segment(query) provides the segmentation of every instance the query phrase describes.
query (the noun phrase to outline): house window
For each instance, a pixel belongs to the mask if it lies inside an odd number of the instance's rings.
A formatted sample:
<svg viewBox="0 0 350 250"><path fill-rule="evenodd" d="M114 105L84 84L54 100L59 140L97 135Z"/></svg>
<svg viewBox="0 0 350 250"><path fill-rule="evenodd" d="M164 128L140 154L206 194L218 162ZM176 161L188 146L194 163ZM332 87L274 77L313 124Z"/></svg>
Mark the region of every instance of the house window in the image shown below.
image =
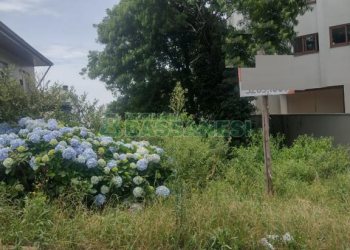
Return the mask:
<svg viewBox="0 0 350 250"><path fill-rule="evenodd" d="M318 38L318 34L316 33L317 34L312 34L298 37L295 39L294 46L294 51L295 55L306 54L311 53L315 53L319 51Z"/></svg>
<svg viewBox="0 0 350 250"><path fill-rule="evenodd" d="M313 4L316 3L316 0L307 0L308 5L309 4Z"/></svg>
<svg viewBox="0 0 350 250"><path fill-rule="evenodd" d="M331 46L332 47L334 47L348 45L350 44L350 24L343 24L345 25L333 26L335 27L330 27Z"/></svg>

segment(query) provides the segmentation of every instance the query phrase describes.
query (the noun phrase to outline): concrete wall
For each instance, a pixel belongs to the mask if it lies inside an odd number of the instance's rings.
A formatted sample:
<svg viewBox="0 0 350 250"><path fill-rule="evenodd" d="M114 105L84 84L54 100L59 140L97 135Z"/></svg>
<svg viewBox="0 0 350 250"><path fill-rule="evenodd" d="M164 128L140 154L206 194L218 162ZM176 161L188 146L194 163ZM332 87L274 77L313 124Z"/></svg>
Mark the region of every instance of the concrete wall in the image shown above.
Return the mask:
<svg viewBox="0 0 350 250"><path fill-rule="evenodd" d="M336 144L350 145L350 114L324 114L304 115L300 114L298 115L271 115L270 124L272 134L280 133L285 135L287 143L290 144L300 135L312 135L318 137L333 137ZM255 116L251 119L253 120L254 127L261 128L261 116Z"/></svg>

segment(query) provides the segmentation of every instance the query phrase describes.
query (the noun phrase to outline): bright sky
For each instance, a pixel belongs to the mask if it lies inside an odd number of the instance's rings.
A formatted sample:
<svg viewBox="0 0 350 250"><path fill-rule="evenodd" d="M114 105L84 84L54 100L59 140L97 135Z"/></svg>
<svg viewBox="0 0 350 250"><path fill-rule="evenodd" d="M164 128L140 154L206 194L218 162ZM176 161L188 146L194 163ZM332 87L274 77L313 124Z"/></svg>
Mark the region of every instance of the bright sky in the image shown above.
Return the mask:
<svg viewBox="0 0 350 250"><path fill-rule="evenodd" d="M87 92L90 100L98 99L101 105L113 100L112 94L105 89L104 83L84 78L79 75L80 70L87 65L87 55L89 50L97 50L103 48L96 43L97 33L93 25L99 23L106 14L106 9L114 6L120 0L0 0L0 20L55 64L51 69L46 79L52 82L56 82L75 87L78 93L82 93ZM39 68L38 72L46 71Z"/></svg>

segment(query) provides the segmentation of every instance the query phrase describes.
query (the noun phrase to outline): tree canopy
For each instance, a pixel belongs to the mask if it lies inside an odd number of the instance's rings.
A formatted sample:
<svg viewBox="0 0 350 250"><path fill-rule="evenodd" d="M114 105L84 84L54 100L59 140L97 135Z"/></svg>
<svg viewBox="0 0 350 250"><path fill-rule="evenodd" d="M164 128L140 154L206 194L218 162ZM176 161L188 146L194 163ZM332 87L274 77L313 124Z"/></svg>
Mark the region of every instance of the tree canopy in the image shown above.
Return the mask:
<svg viewBox="0 0 350 250"><path fill-rule="evenodd" d="M254 55L260 49L264 49L268 53L287 53L290 47L290 43L294 35L293 27L296 23L296 17L307 9L306 0L176 0L169 1L158 0L122 0L116 5L107 11L107 15L100 24L96 25L98 34L98 42L105 46L103 51L90 51L88 64L85 70L91 78L98 78L105 82L108 88L118 97L115 106L117 112L161 112L169 110L169 102L171 93L178 81L187 91L186 111L195 115L213 118L226 118L234 113L236 118L241 118L253 111L248 99L240 99L236 82L228 81L225 77L225 67L230 66L248 65L252 64ZM243 17L241 28L227 26L227 20L233 13L241 13Z"/></svg>

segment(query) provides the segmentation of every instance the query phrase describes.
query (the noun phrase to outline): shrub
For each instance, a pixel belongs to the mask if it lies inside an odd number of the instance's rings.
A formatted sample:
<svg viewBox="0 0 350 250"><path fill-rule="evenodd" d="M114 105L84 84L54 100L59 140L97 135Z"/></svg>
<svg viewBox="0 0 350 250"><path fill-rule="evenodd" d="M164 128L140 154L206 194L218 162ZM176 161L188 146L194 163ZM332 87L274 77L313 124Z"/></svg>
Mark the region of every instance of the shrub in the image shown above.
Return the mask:
<svg viewBox="0 0 350 250"><path fill-rule="evenodd" d="M99 131L102 124L101 118L104 111L104 106L99 106L97 101L89 102L86 94L82 95L78 95L73 87L65 92L60 84L55 84L48 86L49 84L39 85L32 79L27 79L28 85L26 91L11 75L10 70L0 71L3 77L0 77L0 86L1 90L0 95L0 122L15 122L21 117L27 116L32 117L38 117L55 118L70 126L77 126L82 125L95 131Z"/></svg>
<svg viewBox="0 0 350 250"><path fill-rule="evenodd" d="M111 137L97 136L85 128L81 127L61 127L54 118L47 121L42 119L34 120L27 118L23 118L18 122L18 127L12 128L7 127L6 132L0 135L0 180L23 194L33 191L40 191L52 198L76 190L84 194L86 200L97 205L103 205L111 196L121 200L133 199L139 201L154 195L165 196L169 195L169 190L162 185L170 173L169 169L165 168L160 164L163 150L144 141L139 142L133 141L129 143L122 141L114 141Z"/></svg>

